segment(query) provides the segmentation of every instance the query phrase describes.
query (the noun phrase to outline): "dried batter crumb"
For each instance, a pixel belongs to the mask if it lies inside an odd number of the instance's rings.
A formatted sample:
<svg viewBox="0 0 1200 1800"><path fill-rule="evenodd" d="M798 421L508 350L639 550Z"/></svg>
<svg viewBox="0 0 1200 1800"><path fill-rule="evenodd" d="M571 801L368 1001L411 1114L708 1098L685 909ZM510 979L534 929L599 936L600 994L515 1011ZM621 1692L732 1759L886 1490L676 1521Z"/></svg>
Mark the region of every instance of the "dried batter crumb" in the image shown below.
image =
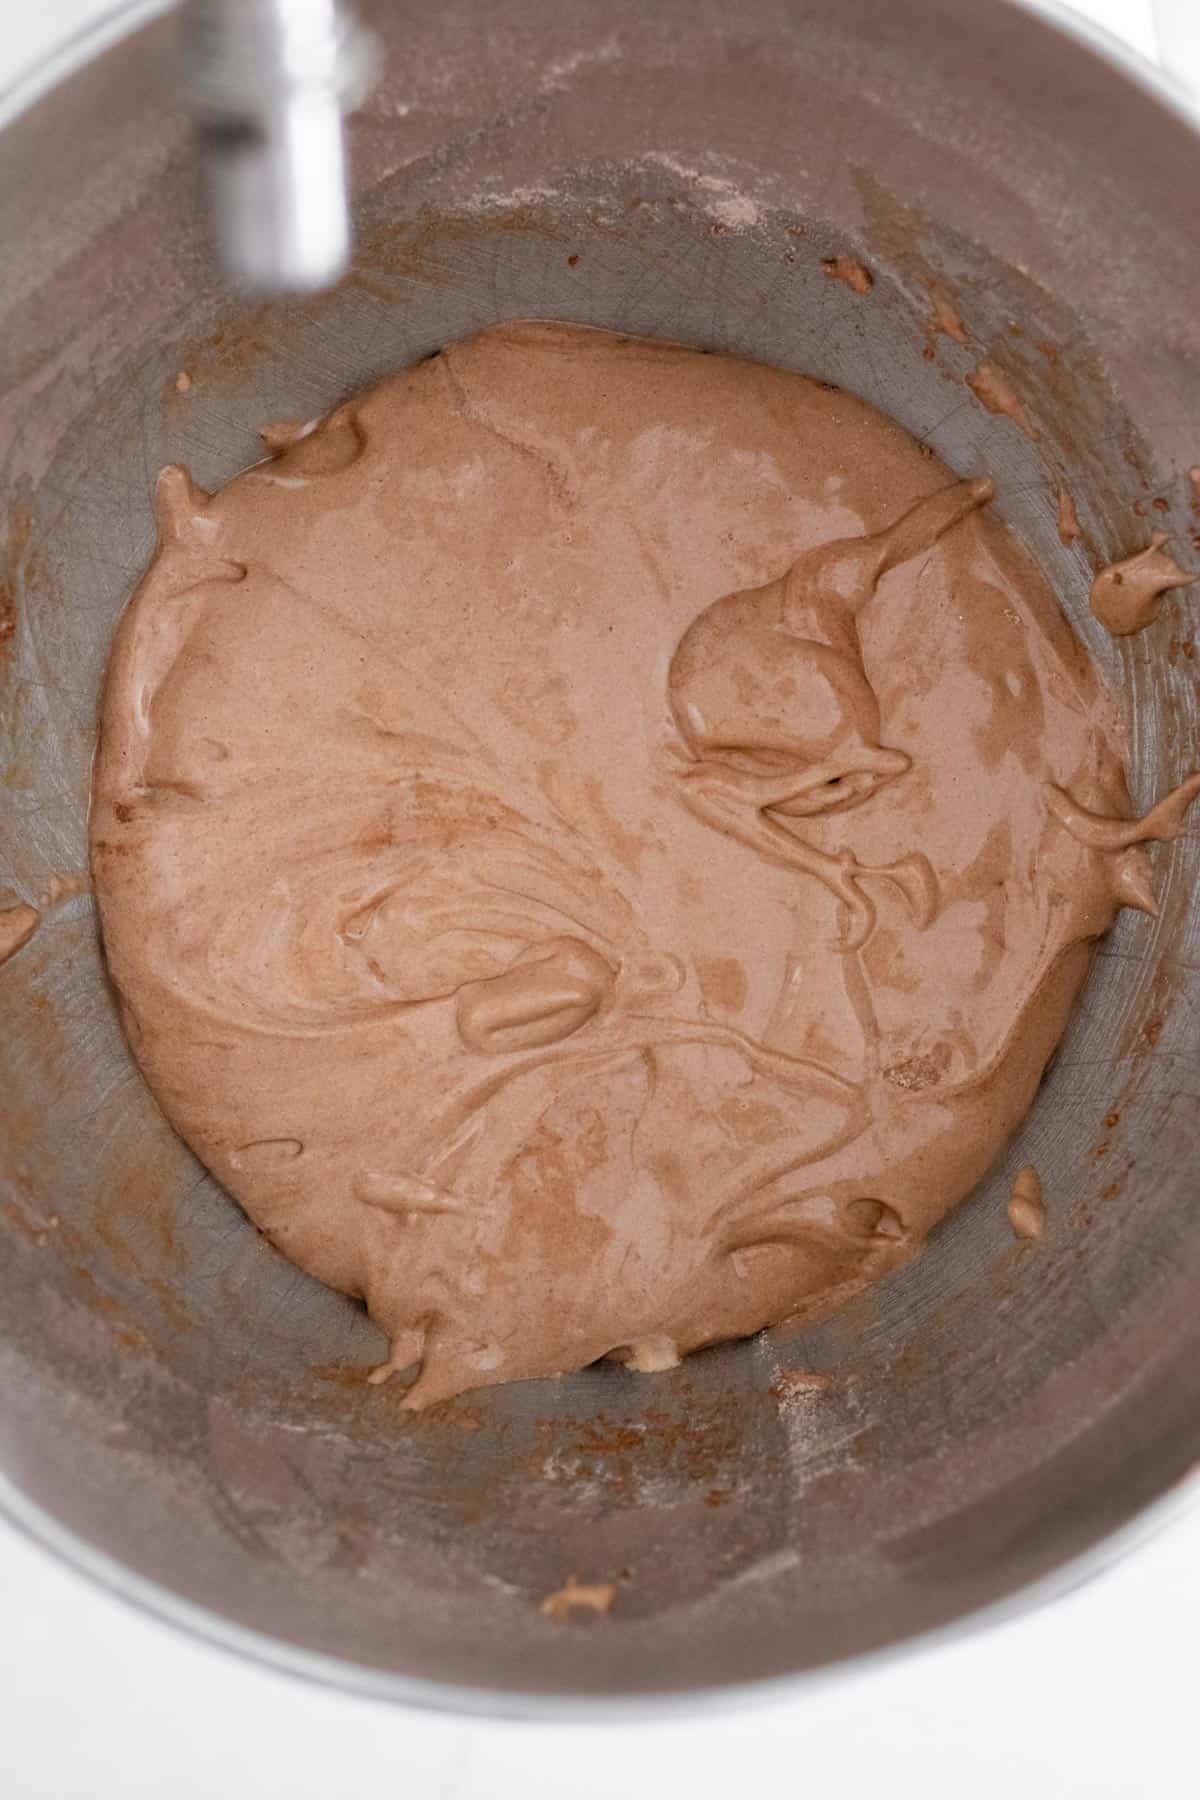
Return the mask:
<svg viewBox="0 0 1200 1800"><path fill-rule="evenodd" d="M660 1335L653 1335L610 1353L611 1359L636 1372L649 1374L663 1372L678 1366L681 1359L678 1347L670 1338Z"/></svg>
<svg viewBox="0 0 1200 1800"><path fill-rule="evenodd" d="M1057 496L1057 528L1059 537L1063 544L1069 546L1081 537L1081 528L1073 497L1065 485L1059 484Z"/></svg>
<svg viewBox="0 0 1200 1800"><path fill-rule="evenodd" d="M616 1587L612 1582L591 1584L581 1583L573 1573L562 1587L544 1598L538 1607L541 1614L557 1623L566 1623L576 1610L589 1611L599 1617L608 1615L616 1595Z"/></svg>
<svg viewBox="0 0 1200 1800"><path fill-rule="evenodd" d="M1015 1235L1023 1241L1038 1241L1043 1234L1045 1215L1041 1181L1036 1169L1031 1165L1026 1165L1017 1174L1014 1180L1008 1206L1008 1217Z"/></svg>
<svg viewBox="0 0 1200 1800"><path fill-rule="evenodd" d="M796 1368L779 1370L771 1385L770 1392L782 1405L789 1406L811 1399L828 1390L832 1385L832 1377L826 1374Z"/></svg>
<svg viewBox="0 0 1200 1800"><path fill-rule="evenodd" d="M822 268L827 277L841 281L858 295L866 295L874 286L874 278L870 270L858 259L845 253L834 257L822 259Z"/></svg>
<svg viewBox="0 0 1200 1800"><path fill-rule="evenodd" d="M186 370L180 370L175 377L175 389L180 394L185 394L189 392L194 384L192 378Z"/></svg>

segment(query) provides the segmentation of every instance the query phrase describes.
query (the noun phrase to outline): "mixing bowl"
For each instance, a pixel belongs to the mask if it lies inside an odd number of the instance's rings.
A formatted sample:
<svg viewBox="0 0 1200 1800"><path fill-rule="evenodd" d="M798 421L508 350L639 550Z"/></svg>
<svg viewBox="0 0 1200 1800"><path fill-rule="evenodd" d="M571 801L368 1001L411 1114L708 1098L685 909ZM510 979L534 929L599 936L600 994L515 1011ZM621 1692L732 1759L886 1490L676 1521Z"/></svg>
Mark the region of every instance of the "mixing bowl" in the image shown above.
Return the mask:
<svg viewBox="0 0 1200 1800"><path fill-rule="evenodd" d="M104 655L119 611L151 550L154 472L178 458L209 486L256 458L262 420L317 413L383 372L503 316L556 316L737 351L801 369L877 402L957 469L995 473L1001 513L1044 566L1127 714L1135 802L1148 805L1197 761L1200 677L1186 592L1137 638L1108 640L1086 607L1091 568L1165 530L1194 562L1200 500L1200 237L1188 205L1200 168L1196 131L1165 89L1048 16L990 0L558 0L448 0L436 7L379 1L366 9L386 59L382 81L353 128L359 246L352 277L321 299L243 306L223 290L208 250L168 20L152 21L8 103L0 145L0 901L40 904L41 930L0 969L0 1462L8 1511L69 1558L172 1620L299 1671L398 1698L522 1711L626 1707L813 1672L1036 1590L1181 1484L1200 1449L1200 888L1200 828L1156 852L1160 917L1122 915L1017 1143L917 1262L823 1326L710 1351L652 1379L613 1367L491 1390L414 1416L361 1377L382 1346L361 1308L302 1275L273 1251L172 1134L143 1086L117 1024L84 875L89 772ZM1041 1170L1051 1223L1036 1251L1016 1245L1004 1211L1013 1170L1031 1160ZM608 1617L557 1624L538 1605L570 1575L616 1585ZM986 409L964 379L985 358L1003 376L1033 429ZM836 1376L817 1404L779 1396L780 1358ZM822 262L845 252L875 275L868 295L828 276ZM1083 535L1064 545L1057 529L1059 484L1073 496Z"/></svg>

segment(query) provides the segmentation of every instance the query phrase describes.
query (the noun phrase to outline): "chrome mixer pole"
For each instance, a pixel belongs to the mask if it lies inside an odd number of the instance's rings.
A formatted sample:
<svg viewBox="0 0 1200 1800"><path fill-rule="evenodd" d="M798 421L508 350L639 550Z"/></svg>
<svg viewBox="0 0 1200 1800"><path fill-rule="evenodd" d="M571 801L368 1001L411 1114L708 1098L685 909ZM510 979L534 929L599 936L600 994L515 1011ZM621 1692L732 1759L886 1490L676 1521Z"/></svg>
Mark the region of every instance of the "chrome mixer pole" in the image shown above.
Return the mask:
<svg viewBox="0 0 1200 1800"><path fill-rule="evenodd" d="M186 79L205 157L218 251L229 275L242 286L264 293L311 291L334 283L347 265L351 245L343 114L367 90L371 42L341 0L182 0Z"/></svg>

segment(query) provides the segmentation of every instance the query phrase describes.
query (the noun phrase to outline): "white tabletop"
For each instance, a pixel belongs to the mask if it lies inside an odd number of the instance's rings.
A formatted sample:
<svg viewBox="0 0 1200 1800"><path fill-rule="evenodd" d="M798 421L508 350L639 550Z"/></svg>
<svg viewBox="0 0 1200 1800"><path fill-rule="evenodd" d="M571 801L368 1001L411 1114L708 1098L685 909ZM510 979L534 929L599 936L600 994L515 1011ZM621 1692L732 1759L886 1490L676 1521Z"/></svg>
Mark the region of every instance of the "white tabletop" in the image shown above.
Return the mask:
<svg viewBox="0 0 1200 1800"><path fill-rule="evenodd" d="M930 1800L1054 1800L1194 1796L1199 1793L1195 1621L1200 1615L1200 1513L1193 1512L1072 1596L1016 1621L849 1677L783 1704L682 1722L615 1727L505 1725L414 1714L317 1689L242 1663L145 1618L62 1567L0 1523L0 1794L8 1800L347 1800L501 1800L569 1794L573 1800L761 1797L803 1793ZM0 0L0 83L79 24L109 9L110 0ZM1154 50L1150 0L1078 0L1080 8L1148 53Z"/></svg>

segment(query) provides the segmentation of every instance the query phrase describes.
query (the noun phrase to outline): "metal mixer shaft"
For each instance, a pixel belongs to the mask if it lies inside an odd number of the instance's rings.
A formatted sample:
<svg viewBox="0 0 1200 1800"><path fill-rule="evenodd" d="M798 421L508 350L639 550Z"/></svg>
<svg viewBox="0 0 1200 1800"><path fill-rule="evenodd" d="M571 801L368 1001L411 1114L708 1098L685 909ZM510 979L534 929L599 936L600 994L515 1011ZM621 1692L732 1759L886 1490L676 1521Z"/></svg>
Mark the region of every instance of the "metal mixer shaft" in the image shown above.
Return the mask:
<svg viewBox="0 0 1200 1800"><path fill-rule="evenodd" d="M343 114L367 87L371 43L342 0L183 0L185 74L204 152L218 250L228 274L242 286L261 292L311 291L335 282L349 259L350 238Z"/></svg>

